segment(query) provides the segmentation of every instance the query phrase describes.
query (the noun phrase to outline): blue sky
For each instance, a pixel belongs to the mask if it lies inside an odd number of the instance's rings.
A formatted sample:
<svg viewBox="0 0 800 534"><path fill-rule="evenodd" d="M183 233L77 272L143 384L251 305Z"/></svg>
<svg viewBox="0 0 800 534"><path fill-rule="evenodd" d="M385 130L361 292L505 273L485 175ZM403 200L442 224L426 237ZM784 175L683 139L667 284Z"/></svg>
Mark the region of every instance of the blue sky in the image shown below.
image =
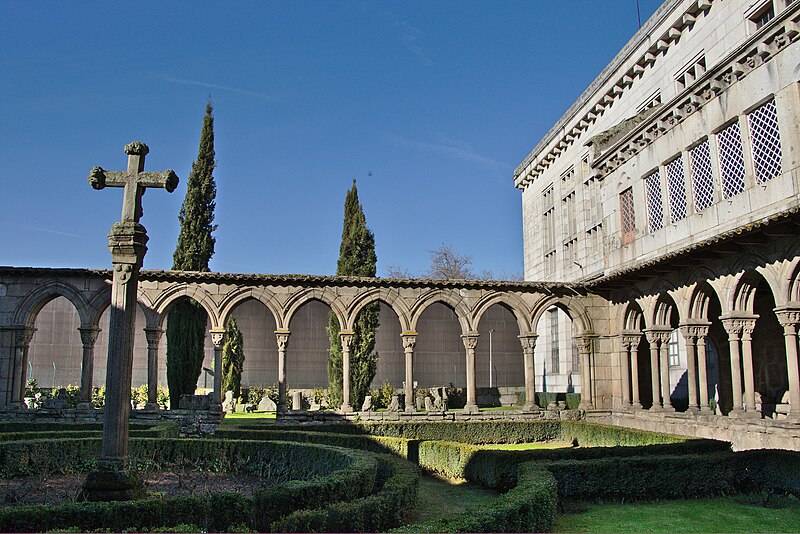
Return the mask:
<svg viewBox="0 0 800 534"><path fill-rule="evenodd" d="M513 183L513 169L637 30L636 0L575 0L391 2L333 1L300 2L124 2L85 3L0 0L0 86L2 118L0 125L0 265L105 268L111 264L105 236L121 212L121 189L92 190L85 179L94 164L113 170L125 169L124 144L139 139L150 146L146 170L175 169L182 183L173 194L153 189L144 198L144 218L150 239L145 269L170 269L178 231L177 217L191 164L197 152L202 116L207 98L213 97L216 118L217 246L211 269L222 272L334 274L338 255L344 195L355 177L367 220L376 237L379 277L390 264L418 274L428 269L429 251L444 243L473 258L474 270L491 269L497 276L522 272L521 198ZM660 0L639 0L642 22L659 6Z"/></svg>

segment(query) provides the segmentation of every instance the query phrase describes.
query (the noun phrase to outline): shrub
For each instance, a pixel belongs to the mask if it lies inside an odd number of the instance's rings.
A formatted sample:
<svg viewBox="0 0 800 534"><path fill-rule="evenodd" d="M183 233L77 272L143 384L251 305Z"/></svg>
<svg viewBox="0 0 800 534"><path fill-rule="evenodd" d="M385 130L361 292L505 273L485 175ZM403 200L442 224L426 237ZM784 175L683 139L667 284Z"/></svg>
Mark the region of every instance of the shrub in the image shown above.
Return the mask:
<svg viewBox="0 0 800 534"><path fill-rule="evenodd" d="M547 408L551 404L556 404L557 398L557 394L550 392L536 392L537 404L542 408Z"/></svg>
<svg viewBox="0 0 800 534"><path fill-rule="evenodd" d="M581 399L581 393L566 393L565 397L566 405L567 409L572 410L577 410L579 407Z"/></svg>

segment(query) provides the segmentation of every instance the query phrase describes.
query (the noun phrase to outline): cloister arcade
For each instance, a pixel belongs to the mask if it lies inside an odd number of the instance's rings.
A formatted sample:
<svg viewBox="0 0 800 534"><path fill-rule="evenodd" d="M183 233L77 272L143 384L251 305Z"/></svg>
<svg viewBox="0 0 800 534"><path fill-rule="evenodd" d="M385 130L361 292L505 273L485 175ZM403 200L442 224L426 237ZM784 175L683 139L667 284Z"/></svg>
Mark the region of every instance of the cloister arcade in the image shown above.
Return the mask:
<svg viewBox="0 0 800 534"><path fill-rule="evenodd" d="M413 384L426 368L453 366L453 381L466 385L466 413L477 411L476 388L488 386L489 364L485 356L491 330L518 337L515 362L513 355L497 361L514 364L510 370L494 368L494 386L516 374L523 374L527 401L525 409L535 410L534 355L537 323L546 311L556 306L574 320L574 330L583 363L581 373L589 371L595 348L592 311L604 315L606 307L585 305L597 299L569 285L525 282L466 282L419 280L391 280L304 276L236 275L209 273L184 273L165 271L144 271L141 277L138 296L139 312L147 348L147 377L149 400L154 405L160 360L165 357L163 337L165 320L172 306L181 299L191 298L206 310L215 368L220 366L226 320L242 305L261 310L259 315L274 333L274 337L264 343L266 353L278 352L261 365L274 365L281 404L285 407L287 383L310 371L325 373L325 367L299 368L291 356L295 338L304 351L321 349L301 330L309 326L309 313L319 316L321 309L328 310L338 319L347 367L352 329L359 312L370 303L380 303L388 332L392 332L394 360L385 359L406 386L406 398L413 399ZM88 402L96 380L92 362L106 355L94 355L103 315L110 303L110 272L62 269L0 268L0 282L6 293L0 300L1 377L6 407L20 406L27 376L30 345L35 334L37 315L47 304L60 296L68 300L77 312L82 346L81 381L82 402ZM430 327L436 321L455 321L462 348L459 355L441 355L441 344ZM591 388L583 388L584 407L592 407ZM346 386L343 411L353 411ZM214 382L214 398L220 400L219 377ZM580 384L591 383L581 375Z"/></svg>

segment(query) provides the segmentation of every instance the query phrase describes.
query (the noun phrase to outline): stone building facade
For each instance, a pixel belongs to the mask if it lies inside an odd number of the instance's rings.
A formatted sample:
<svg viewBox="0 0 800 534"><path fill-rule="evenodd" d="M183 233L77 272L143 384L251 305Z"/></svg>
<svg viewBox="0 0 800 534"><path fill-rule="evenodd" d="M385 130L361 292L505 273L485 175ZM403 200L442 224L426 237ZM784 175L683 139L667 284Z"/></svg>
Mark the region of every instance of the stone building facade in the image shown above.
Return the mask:
<svg viewBox="0 0 800 534"><path fill-rule="evenodd" d="M599 331L601 349L591 369L596 405L638 417L618 416L617 422L644 421L643 407L650 415L676 412L786 421L800 421L797 331L800 320L800 242L798 238L800 187L800 3L789 0L667 0L603 71L516 169L514 179L522 194L526 279L579 283L608 300L608 330Z"/></svg>

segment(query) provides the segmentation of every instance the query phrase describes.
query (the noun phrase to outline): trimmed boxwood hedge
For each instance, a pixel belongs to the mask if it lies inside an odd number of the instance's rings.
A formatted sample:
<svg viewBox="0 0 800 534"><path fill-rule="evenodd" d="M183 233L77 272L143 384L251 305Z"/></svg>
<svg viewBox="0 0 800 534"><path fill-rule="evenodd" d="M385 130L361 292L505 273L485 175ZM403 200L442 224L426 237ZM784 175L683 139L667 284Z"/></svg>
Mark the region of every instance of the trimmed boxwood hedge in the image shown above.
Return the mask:
<svg viewBox="0 0 800 534"><path fill-rule="evenodd" d="M549 471L540 467L534 462L527 462L518 466L516 476L517 481L515 487L499 497L491 506L474 507L463 512L432 521L412 526L415 532L546 532L552 530L556 514L557 503L556 492L556 480Z"/></svg>
<svg viewBox="0 0 800 534"><path fill-rule="evenodd" d="M402 524L407 518L408 511L413 510L417 496L419 477L419 471L414 465L390 455L382 454L377 456L379 462L377 490L373 495L348 502L340 502L315 510L302 510L289 515L271 524L272 531L283 532L377 532L384 531Z"/></svg>
<svg viewBox="0 0 800 534"><path fill-rule="evenodd" d="M240 495L221 493L172 499L152 498L138 501L97 503L70 503L54 506L39 505L0 509L0 531L39 531L75 527L82 530L102 528L114 530L143 530L189 523L197 525L206 530L226 530L245 523L248 527L266 531L272 522L297 510L317 507L365 496L374 491L379 464L374 456L364 452L319 445L265 441L175 440L157 439L153 440L132 440L131 456L150 464L164 466L189 461L191 466L233 471L244 470L255 472L268 467L272 474L282 474L287 478L302 478L271 487L255 490L252 498ZM93 441L99 453L99 440L60 440L59 444L67 449L76 449Z"/></svg>

